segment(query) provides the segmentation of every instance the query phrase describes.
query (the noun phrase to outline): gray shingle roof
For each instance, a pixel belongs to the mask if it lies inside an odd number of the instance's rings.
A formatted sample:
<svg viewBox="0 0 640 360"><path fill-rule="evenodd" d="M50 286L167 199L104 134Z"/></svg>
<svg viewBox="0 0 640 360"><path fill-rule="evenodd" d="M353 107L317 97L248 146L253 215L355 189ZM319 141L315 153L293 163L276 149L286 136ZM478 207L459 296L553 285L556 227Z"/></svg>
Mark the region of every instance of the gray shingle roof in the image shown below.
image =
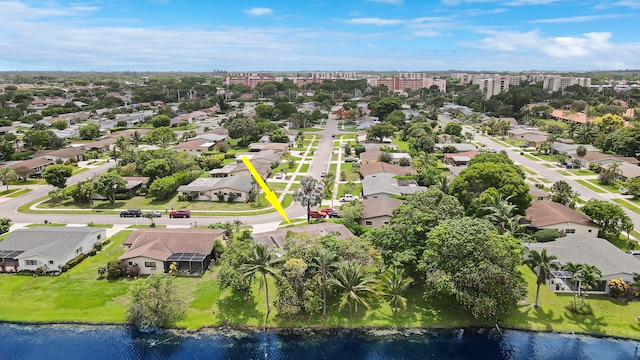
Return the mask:
<svg viewBox="0 0 640 360"><path fill-rule="evenodd" d="M44 256L54 259L62 259L66 257L77 248L86 237L90 235L105 232L105 228L83 227L36 227L17 230L9 234L9 236L0 242L0 250L8 250L25 251L16 258L23 258L36 255Z"/></svg>
<svg viewBox="0 0 640 360"><path fill-rule="evenodd" d="M526 246L531 250L541 251L541 249L546 248L548 253L557 256L559 263L566 264L567 262L578 263L584 263L593 265L600 269L604 277L624 273L629 274L640 273L640 260L636 259L633 255L627 254L606 240L599 238L589 238L579 235L569 235L550 242L542 243L531 243Z"/></svg>

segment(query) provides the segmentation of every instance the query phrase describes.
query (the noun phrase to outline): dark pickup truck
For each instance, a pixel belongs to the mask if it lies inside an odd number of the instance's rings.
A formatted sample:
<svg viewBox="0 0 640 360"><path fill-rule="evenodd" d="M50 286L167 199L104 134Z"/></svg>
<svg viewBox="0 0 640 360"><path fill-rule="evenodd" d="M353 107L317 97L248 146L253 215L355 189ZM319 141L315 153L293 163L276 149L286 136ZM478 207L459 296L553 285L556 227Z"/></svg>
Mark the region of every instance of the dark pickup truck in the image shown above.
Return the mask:
<svg viewBox="0 0 640 360"><path fill-rule="evenodd" d="M120 213L120 217L140 217L142 216L142 212L141 209L129 209L125 210Z"/></svg>

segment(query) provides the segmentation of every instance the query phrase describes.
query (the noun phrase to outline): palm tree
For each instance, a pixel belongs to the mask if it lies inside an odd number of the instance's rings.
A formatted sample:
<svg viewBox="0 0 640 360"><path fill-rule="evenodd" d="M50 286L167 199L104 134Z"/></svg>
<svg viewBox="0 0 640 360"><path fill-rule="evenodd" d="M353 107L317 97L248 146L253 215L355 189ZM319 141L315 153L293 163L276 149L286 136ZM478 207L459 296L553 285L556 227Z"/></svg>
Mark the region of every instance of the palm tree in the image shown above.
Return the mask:
<svg viewBox="0 0 640 360"><path fill-rule="evenodd" d="M244 254L244 262L239 269L244 280L251 277L258 273L262 275L264 281L266 298L267 314L271 313L270 312L269 295L267 277L268 275L276 279L279 277L277 272L275 270L274 266L280 263L285 259L281 258L278 258L272 249L262 244L255 243L251 246L251 250L248 254Z"/></svg>
<svg viewBox="0 0 640 360"><path fill-rule="evenodd" d="M499 193L494 196L489 195L489 203L480 209L489 213L483 217L499 227L503 232L507 224L518 223L522 216L514 213L517 211L517 206L509 202L511 195L505 199L502 198L502 194Z"/></svg>
<svg viewBox="0 0 640 360"><path fill-rule="evenodd" d="M236 234L239 234L240 227L243 225L244 225L244 223L243 221L239 219L236 219L232 221L232 225L234 226L236 230Z"/></svg>
<svg viewBox="0 0 640 360"><path fill-rule="evenodd" d="M382 278L381 285L383 293L388 296L394 312L398 312L400 307L404 310L407 304L407 299L399 294L406 290L413 280L411 277L405 277L403 269L395 267L386 271Z"/></svg>
<svg viewBox="0 0 640 360"><path fill-rule="evenodd" d="M0 168L0 181L7 186L7 192L9 189L9 183L11 180L15 180L17 179L17 175L15 171L11 168L7 166Z"/></svg>
<svg viewBox="0 0 640 360"><path fill-rule="evenodd" d="M348 262L340 263L334 274L333 278L329 280L329 283L341 289L344 293L339 305L341 310L348 305L349 311L349 321L351 321L353 311L357 312L358 303L369 309L369 306L364 296L368 294L376 294L375 288L376 282L366 270L363 265L350 261Z"/></svg>
<svg viewBox="0 0 640 360"><path fill-rule="evenodd" d="M307 221L310 222L310 215L309 215L311 207L318 205L322 202L323 192L318 183L317 179L312 177L306 176L300 180L300 186L299 190L294 193L294 201L300 202L302 206L307 208Z"/></svg>
<svg viewBox="0 0 640 360"><path fill-rule="evenodd" d="M574 283L573 289L574 301L574 306L576 305L577 299L577 294L580 290L582 285L583 278L582 274L583 264L577 263L567 262L562 268L562 269L571 273L572 275L572 280ZM576 281L578 284L577 289L575 285Z"/></svg>
<svg viewBox="0 0 640 360"><path fill-rule="evenodd" d="M130 141L132 145L133 145L136 151L143 140L142 137L138 131L135 131L131 136Z"/></svg>
<svg viewBox="0 0 640 360"><path fill-rule="evenodd" d="M532 269L536 269L537 277L537 282L536 297L534 307L539 307L538 303L539 297L540 286L545 283L550 273L552 268L557 270L557 265L553 261L557 259L557 256L547 254L547 249L544 247L540 253L535 250L531 250L527 259L526 262Z"/></svg>
<svg viewBox="0 0 640 360"><path fill-rule="evenodd" d="M310 265L310 272L318 277L322 288L323 298L323 318L326 319L327 290L327 285L329 278L336 267L338 258L336 254L331 251L323 248L316 256L312 258Z"/></svg>
<svg viewBox="0 0 640 360"><path fill-rule="evenodd" d="M584 303L586 295L586 291L597 287L602 279L602 274L600 270L595 265L584 264L581 272L582 274L584 290L586 290L582 294L581 306L584 306Z"/></svg>

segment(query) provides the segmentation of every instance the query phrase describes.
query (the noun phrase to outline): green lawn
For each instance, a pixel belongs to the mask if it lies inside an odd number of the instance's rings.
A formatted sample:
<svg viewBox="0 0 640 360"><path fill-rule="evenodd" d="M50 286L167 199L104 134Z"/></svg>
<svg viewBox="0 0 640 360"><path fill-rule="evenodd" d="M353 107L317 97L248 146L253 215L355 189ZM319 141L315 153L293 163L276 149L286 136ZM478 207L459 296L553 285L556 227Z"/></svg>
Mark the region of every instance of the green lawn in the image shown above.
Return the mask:
<svg viewBox="0 0 640 360"><path fill-rule="evenodd" d="M510 147L512 146L507 143L505 143L505 142L493 137L490 138L490 139L498 144L499 144L506 147Z"/></svg>
<svg viewBox="0 0 640 360"><path fill-rule="evenodd" d="M542 165L548 168L555 168L555 166L551 164L545 163L542 164Z"/></svg>
<svg viewBox="0 0 640 360"><path fill-rule="evenodd" d="M16 188L12 188L14 189L10 189L4 190L0 192L0 196L6 196L22 189Z"/></svg>
<svg viewBox="0 0 640 360"><path fill-rule="evenodd" d="M589 179L587 181L600 187L605 189L610 192L618 194L617 193L619 192L619 188L618 184L612 184L608 185L602 184L596 179Z"/></svg>
<svg viewBox="0 0 640 360"><path fill-rule="evenodd" d="M544 154L536 154L535 156L542 160L550 162L556 162L552 155Z"/></svg>
<svg viewBox="0 0 640 360"><path fill-rule="evenodd" d="M586 169L572 169L567 171L575 175L582 176L586 176L597 175L597 173L593 171Z"/></svg>
<svg viewBox="0 0 640 360"><path fill-rule="evenodd" d="M518 146L526 144L526 141L522 140L517 140L512 138L506 137L502 140L506 143L510 145L516 147L520 147Z"/></svg>
<svg viewBox="0 0 640 360"><path fill-rule="evenodd" d="M524 153L524 155L522 155L529 159L533 161L539 161L539 159L527 153Z"/></svg>
<svg viewBox="0 0 640 360"><path fill-rule="evenodd" d="M90 169L88 168L75 168L77 169L73 170L72 175L76 175L87 171Z"/></svg>
<svg viewBox="0 0 640 360"><path fill-rule="evenodd" d="M640 214L640 207L637 206L629 203L629 202L622 199L616 198L617 199L613 199L613 201L622 206L636 213Z"/></svg>
<svg viewBox="0 0 640 360"><path fill-rule="evenodd" d="M560 121L546 119L544 120L540 120L540 123L546 126L552 125L556 125L560 127L564 130L568 129L570 124Z"/></svg>
<svg viewBox="0 0 640 360"><path fill-rule="evenodd" d="M532 170L524 166L520 165L519 164L519 168L520 168L525 172L531 175L537 175L535 174L537 173Z"/></svg>
<svg viewBox="0 0 640 360"><path fill-rule="evenodd" d="M571 174L566 171L562 170L557 170L555 171L564 176L570 176Z"/></svg>
<svg viewBox="0 0 640 360"><path fill-rule="evenodd" d="M303 163L299 170L300 173L306 173L308 170L310 165L307 163L304 164Z"/></svg>
<svg viewBox="0 0 640 360"><path fill-rule="evenodd" d="M395 138L392 142L392 144L394 144L398 146L398 150L401 152L408 152L409 148L409 144L408 141L403 141L396 139Z"/></svg>
<svg viewBox="0 0 640 360"><path fill-rule="evenodd" d="M11 180L9 181L9 185L23 186L24 185L38 185L43 184L41 185L46 185L46 182L42 179L30 179L26 180Z"/></svg>
<svg viewBox="0 0 640 360"><path fill-rule="evenodd" d="M548 183L546 184L553 182L545 178L537 178L544 183Z"/></svg>
<svg viewBox="0 0 640 360"><path fill-rule="evenodd" d="M583 180L576 180L576 182L584 186L597 193L603 193L607 192L603 190L602 189L595 186L591 183L589 181Z"/></svg>
<svg viewBox="0 0 640 360"><path fill-rule="evenodd" d="M341 165L341 172L345 170L346 176L346 180L344 181L359 181L360 179L359 174L357 173L352 173L353 163L345 163ZM337 174L337 178L339 179L340 174Z"/></svg>
<svg viewBox="0 0 640 360"><path fill-rule="evenodd" d="M339 184L338 189L338 197L343 196L346 194L346 184ZM362 187L361 183L355 183L356 189L352 194L357 196L359 197L361 193L362 189Z"/></svg>
<svg viewBox="0 0 640 360"><path fill-rule="evenodd" d="M121 242L128 236L129 231L124 231L111 238L112 242L94 257L86 259L68 272L58 277L38 277L14 275L0 275L0 320L8 321L49 322L63 322L74 321L97 323L124 323L126 313L127 293L132 283L129 279L110 281L97 278L96 269L122 254ZM511 312L501 324L505 327L539 331L573 332L634 338L640 338L636 317L640 312L640 302L626 303L601 296L591 295L586 300L595 312L590 316L575 316L564 308L572 299L572 294L554 294L546 285L540 288L539 309L532 306L535 299L535 274L527 267L521 267L529 286L527 298L519 303L518 308ZM270 325L282 327L360 327L367 326L390 327L437 327L452 328L474 326L494 327L494 323L486 323L460 311L450 304L434 299L425 300L419 284L403 294L407 299L408 309L397 313L393 312L386 300L369 300L370 309L361 307L349 323L347 310L338 310L336 297L331 297L326 321L319 314L294 318L281 318L273 305L269 321ZM176 325L192 330L223 325L252 326L256 327L264 325L266 314L264 287L254 281L249 300L245 300L243 295L219 289L214 270L201 277L177 277L178 290L188 302L187 318ZM277 289L269 278L270 301L275 299Z"/></svg>

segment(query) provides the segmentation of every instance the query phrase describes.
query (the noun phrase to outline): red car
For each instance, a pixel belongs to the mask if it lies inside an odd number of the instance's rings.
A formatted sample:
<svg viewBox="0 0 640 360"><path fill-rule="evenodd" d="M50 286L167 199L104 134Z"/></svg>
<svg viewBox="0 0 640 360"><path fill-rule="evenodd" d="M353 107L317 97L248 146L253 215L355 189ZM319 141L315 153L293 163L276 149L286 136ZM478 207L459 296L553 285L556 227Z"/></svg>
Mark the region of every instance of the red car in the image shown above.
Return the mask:
<svg viewBox="0 0 640 360"><path fill-rule="evenodd" d="M320 210L321 213L326 216L330 214L331 213L336 212L338 211L332 208L325 208Z"/></svg>
<svg viewBox="0 0 640 360"><path fill-rule="evenodd" d="M170 212L170 218L190 218L191 213L190 210L175 210Z"/></svg>
<svg viewBox="0 0 640 360"><path fill-rule="evenodd" d="M313 210L309 211L309 217L314 218L324 218L325 216L325 214L316 210Z"/></svg>

